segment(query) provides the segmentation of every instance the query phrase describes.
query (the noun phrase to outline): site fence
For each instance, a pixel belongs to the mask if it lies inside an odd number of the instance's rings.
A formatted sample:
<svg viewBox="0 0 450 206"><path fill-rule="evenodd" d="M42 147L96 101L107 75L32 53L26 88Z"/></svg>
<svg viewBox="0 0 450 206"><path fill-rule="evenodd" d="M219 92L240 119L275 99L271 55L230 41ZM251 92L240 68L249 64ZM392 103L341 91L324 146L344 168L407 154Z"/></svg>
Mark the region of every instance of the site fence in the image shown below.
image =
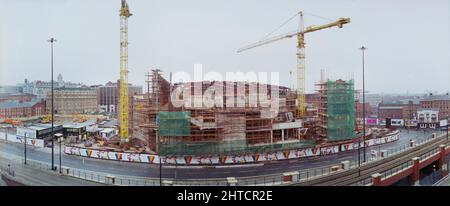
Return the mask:
<svg viewBox="0 0 450 206"><path fill-rule="evenodd" d="M234 165L260 163L271 161L317 157L352 151L364 146L370 147L387 143L399 140L399 132L395 131L383 137L366 140L365 143L361 142L354 142L328 146L314 147L299 149L278 150L271 152L266 152L241 154L214 156L215 155L195 156L172 156L152 154L134 153L120 152L89 148L85 148L73 146L66 146L64 150L65 154L92 158L128 162L137 162L150 164L181 165Z"/></svg>

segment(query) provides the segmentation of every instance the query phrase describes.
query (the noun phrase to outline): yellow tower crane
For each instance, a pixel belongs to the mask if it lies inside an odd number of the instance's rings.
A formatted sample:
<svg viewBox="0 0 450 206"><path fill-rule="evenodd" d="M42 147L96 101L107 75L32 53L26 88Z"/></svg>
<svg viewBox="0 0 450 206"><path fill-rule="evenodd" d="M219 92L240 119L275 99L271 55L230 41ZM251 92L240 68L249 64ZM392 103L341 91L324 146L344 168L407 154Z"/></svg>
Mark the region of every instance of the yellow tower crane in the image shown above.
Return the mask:
<svg viewBox="0 0 450 206"><path fill-rule="evenodd" d="M238 53L277 41L287 38L291 38L297 36L298 41L297 46L298 50L297 55L297 97L298 101L297 108L297 112L299 117L303 117L305 112L305 45L304 36L305 34L333 27L337 27L342 28L344 24L350 23L350 18L341 18L334 22L319 26L310 26L305 29L303 19L303 12L299 12L300 19L299 30L291 32L260 41L250 45L244 47L238 50Z"/></svg>
<svg viewBox="0 0 450 206"><path fill-rule="evenodd" d="M128 126L129 101L128 82L128 23L128 18L133 15L131 14L126 0L121 0L120 21L120 92L119 112L120 118L120 143L122 144L128 142L129 135Z"/></svg>

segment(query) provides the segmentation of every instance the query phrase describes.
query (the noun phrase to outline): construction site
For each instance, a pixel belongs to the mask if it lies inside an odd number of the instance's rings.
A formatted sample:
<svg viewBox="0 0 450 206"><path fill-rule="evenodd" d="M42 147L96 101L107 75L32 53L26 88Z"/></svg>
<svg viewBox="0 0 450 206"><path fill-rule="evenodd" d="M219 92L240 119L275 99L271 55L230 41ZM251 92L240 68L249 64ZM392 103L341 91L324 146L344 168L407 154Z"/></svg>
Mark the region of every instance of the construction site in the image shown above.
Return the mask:
<svg viewBox="0 0 450 206"><path fill-rule="evenodd" d="M350 23L350 18L342 18L334 22L319 26L303 27L303 12L298 13L300 20L300 26L297 31L267 39L239 49L238 53L287 38L296 37L298 50L297 57L297 89L276 85L262 84L255 82L204 81L196 82L173 83L164 78L161 70L155 69L146 74L147 93L130 96L128 90L128 20L132 15L126 1L122 0L120 13L121 23L120 32L121 36L120 79L120 105L118 114L120 145L107 144L103 146L119 148L123 151L131 150L152 154L175 155L207 155L242 154L314 147L317 144L331 144L335 142L351 140L356 137L354 112L355 93L353 80L322 81L317 84L319 96L318 102L307 104L305 100L305 35L317 31L334 27L342 28L344 24ZM276 95L279 103L276 114L259 104L255 106L249 102L253 95L249 89L254 87L268 90L263 94L270 97ZM214 100L219 99L224 106L206 106L202 99L210 87L222 89L223 95L214 94ZM196 95L183 97L183 106L175 106L171 100L172 92L182 89ZM228 107L229 103L234 104L236 100L241 100L246 104L238 107ZM195 88L201 88L200 94L195 94Z"/></svg>

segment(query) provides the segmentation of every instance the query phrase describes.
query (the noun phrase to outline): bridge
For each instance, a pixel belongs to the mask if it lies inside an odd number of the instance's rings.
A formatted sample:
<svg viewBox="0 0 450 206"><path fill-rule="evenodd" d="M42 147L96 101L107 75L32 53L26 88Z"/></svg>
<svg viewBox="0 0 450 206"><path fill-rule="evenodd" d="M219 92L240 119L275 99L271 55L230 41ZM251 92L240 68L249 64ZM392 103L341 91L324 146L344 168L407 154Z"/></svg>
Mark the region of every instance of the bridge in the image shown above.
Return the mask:
<svg viewBox="0 0 450 206"><path fill-rule="evenodd" d="M354 186L358 185L369 186L389 186L405 178L409 178L411 185L419 185L420 171L425 168L431 165L436 165L440 171L442 176L448 175L448 164L449 158L447 157L450 152L450 141L446 135L438 136L434 134L432 139L422 142L416 146L416 142L411 142L411 147L392 155L379 160L365 163L360 166L355 165L352 167L347 167L344 161L341 165L334 166L330 174L304 180L299 180L295 181L295 174L286 174L284 178L288 185L307 186Z"/></svg>

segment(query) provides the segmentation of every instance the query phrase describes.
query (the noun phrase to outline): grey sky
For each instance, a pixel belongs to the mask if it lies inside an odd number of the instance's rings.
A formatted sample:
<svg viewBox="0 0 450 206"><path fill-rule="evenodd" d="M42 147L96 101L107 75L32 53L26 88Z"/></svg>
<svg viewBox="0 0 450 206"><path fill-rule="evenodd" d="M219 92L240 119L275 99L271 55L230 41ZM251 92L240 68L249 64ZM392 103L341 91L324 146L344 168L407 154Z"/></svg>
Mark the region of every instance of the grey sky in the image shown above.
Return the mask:
<svg viewBox="0 0 450 206"><path fill-rule="evenodd" d="M353 21L342 29L335 28L312 33L306 36L306 85L307 91L314 91L313 83L320 79L320 69L325 69L328 77L345 78L354 77L357 89L361 89L361 53L357 48L364 44L368 49L366 59L367 90L371 92L424 92L428 90L447 92L450 87L450 8L448 0L398 0L394 1L382 0L281 0L188 0L128 0L133 15L129 21L129 47L130 83L144 85L144 74L153 66L157 66L168 75L170 71L183 71L192 72L195 63L204 64L204 71L279 71L282 85L295 85L294 78L289 82L289 71L296 71L296 39L287 39L237 55L236 50L246 44L256 42L300 10L331 19L350 17ZM53 35L58 41L55 48L55 72L63 74L65 80L90 84L101 84L119 79L119 0L0 0L0 85L20 83L26 78L33 80L49 80L49 44L46 40ZM305 26L323 24L329 21L309 15L305 15ZM281 29L277 34L295 30L299 20L294 20Z"/></svg>

